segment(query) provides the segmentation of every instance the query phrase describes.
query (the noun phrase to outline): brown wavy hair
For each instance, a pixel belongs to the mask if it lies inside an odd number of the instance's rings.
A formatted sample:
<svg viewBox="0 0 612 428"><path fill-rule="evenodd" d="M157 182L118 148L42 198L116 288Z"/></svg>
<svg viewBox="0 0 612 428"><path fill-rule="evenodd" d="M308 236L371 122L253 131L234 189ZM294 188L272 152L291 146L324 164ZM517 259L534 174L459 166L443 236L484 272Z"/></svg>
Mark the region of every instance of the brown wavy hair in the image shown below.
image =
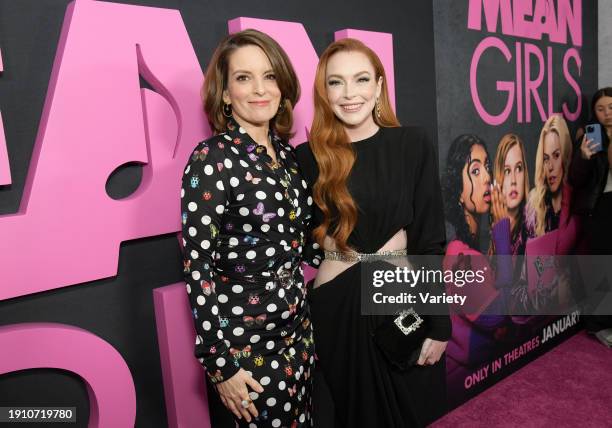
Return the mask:
<svg viewBox="0 0 612 428"><path fill-rule="evenodd" d="M355 161L355 154L343 123L336 117L327 97L326 72L329 59L338 52L359 52L367 56L373 66L377 82L382 76L382 86L379 99L380 117L378 117L374 109L372 113L375 123L381 127L396 127L400 125L390 103L387 82L384 68L378 56L369 47L355 39L347 38L332 43L321 56L316 71L314 87L314 117L310 133L311 148L318 165L319 173L318 178L313 188L313 197L315 202L322 211L324 218L322 223L312 232L315 239L321 246L326 235L330 234L340 251L350 251L347 241L356 224L358 211L357 206L347 188L347 180Z"/></svg>
<svg viewBox="0 0 612 428"><path fill-rule="evenodd" d="M300 96L300 86L294 69L287 55L277 42L265 33L252 29L248 29L226 36L218 45L208 65L201 93L204 105L204 109L210 125L216 133L225 132L228 119L223 114L223 92L227 87L229 63L229 58L234 51L242 47L250 45L260 47L269 60L276 77L276 81L281 93L281 100L278 112L270 122L270 127L282 138L287 141L294 135L291 131L293 123L293 109Z"/></svg>

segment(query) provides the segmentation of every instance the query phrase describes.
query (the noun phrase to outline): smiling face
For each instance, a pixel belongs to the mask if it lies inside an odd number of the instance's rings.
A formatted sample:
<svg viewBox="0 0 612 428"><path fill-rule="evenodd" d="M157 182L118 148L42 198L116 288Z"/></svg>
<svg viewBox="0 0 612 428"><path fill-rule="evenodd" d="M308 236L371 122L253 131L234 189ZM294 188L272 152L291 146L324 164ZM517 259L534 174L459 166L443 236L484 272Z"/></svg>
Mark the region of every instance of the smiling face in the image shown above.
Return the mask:
<svg viewBox="0 0 612 428"><path fill-rule="evenodd" d="M504 163L503 175L502 192L509 210L515 210L519 207L525 196L525 167L521 149L519 145L515 144L507 153Z"/></svg>
<svg viewBox="0 0 612 428"><path fill-rule="evenodd" d="M607 96L603 96L596 102L595 107L595 112L597 119L602 125L608 129L612 129L612 97Z"/></svg>
<svg viewBox="0 0 612 428"><path fill-rule="evenodd" d="M233 118L244 128L268 126L271 119L276 115L281 98L281 92L276 81L276 77L269 60L262 49L254 45L248 45L236 49L229 57L228 66L227 87L223 92L223 102L231 105Z"/></svg>
<svg viewBox="0 0 612 428"><path fill-rule="evenodd" d="M556 132L548 132L544 139L544 171L546 183L549 191L554 194L558 192L563 179L564 173L561 152L561 146L559 137Z"/></svg>
<svg viewBox="0 0 612 428"><path fill-rule="evenodd" d="M483 146L476 144L471 147L470 162L464 166L462 174L463 180L462 192L460 197L460 201L466 211L472 214L484 214L488 212L491 204L490 183L490 170L488 156Z"/></svg>
<svg viewBox="0 0 612 428"><path fill-rule="evenodd" d="M377 127L372 114L376 104L376 99L380 96L382 84L382 77L376 80L376 74L373 66L366 55L356 51L341 51L332 55L327 62L326 71L326 87L328 101L336 116L353 135L370 135L376 131Z"/></svg>

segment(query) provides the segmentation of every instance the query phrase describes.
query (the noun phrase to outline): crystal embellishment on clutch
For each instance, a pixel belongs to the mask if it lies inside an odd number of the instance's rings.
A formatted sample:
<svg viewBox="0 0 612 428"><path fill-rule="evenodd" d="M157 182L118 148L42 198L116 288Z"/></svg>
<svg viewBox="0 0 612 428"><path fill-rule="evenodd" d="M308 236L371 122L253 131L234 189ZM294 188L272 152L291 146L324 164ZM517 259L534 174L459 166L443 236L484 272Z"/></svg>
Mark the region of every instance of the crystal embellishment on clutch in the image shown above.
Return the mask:
<svg viewBox="0 0 612 428"><path fill-rule="evenodd" d="M414 332L422 324L423 320L414 310L413 308L401 311L398 316L394 321L400 330L404 335L408 335Z"/></svg>

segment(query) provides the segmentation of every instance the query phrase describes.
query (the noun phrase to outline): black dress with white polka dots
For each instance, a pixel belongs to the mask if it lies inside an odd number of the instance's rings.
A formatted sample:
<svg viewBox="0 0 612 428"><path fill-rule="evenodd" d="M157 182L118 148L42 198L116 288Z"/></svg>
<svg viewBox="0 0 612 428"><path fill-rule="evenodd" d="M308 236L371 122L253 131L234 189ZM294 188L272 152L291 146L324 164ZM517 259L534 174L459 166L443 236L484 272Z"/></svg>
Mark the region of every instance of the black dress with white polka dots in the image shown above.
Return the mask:
<svg viewBox="0 0 612 428"><path fill-rule="evenodd" d="M185 280L197 332L195 352L212 382L217 383L229 379L241 368L251 373L264 389L264 393L249 392L260 414L252 423L256 426L310 426L311 369L314 363L314 348L301 262L317 266L321 258L315 243L306 251L305 242L311 215L312 200L306 183L302 178L292 147L271 132L270 136L277 155L277 164L273 163L264 146L259 145L231 119L226 131L199 144L195 149L184 172L181 195Z"/></svg>

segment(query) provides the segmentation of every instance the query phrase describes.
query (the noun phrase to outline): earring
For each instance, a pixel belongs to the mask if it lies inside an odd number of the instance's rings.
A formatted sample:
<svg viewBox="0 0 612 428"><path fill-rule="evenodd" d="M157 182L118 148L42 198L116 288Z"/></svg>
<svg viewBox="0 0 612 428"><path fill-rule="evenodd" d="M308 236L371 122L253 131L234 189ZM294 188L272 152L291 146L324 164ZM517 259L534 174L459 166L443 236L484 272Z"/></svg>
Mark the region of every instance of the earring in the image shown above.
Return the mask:
<svg viewBox="0 0 612 428"><path fill-rule="evenodd" d="M283 98L279 104L277 111L277 115L283 113L285 109L285 105L286 99Z"/></svg>
<svg viewBox="0 0 612 428"><path fill-rule="evenodd" d="M222 109L222 114L227 118L233 117L232 116L232 111L231 104L228 104L224 103Z"/></svg>
<svg viewBox="0 0 612 428"><path fill-rule="evenodd" d="M376 100L376 115L379 120L381 117L380 99L378 97Z"/></svg>

